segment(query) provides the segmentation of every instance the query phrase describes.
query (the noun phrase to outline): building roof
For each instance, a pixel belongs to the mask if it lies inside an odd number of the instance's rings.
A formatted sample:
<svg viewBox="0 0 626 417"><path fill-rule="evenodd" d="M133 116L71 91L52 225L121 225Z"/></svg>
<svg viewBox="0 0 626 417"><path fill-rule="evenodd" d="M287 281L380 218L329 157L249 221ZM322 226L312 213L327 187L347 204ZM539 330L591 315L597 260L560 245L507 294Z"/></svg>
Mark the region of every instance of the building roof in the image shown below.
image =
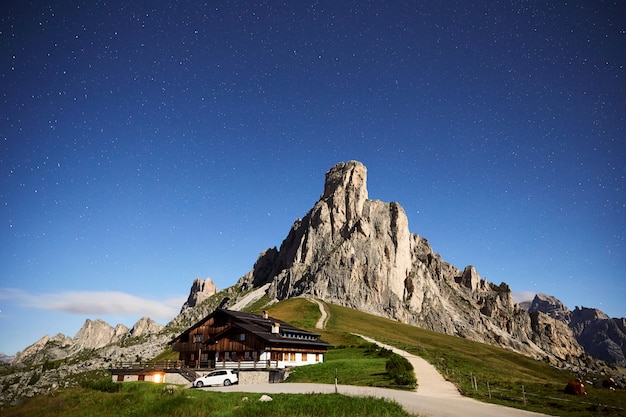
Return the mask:
<svg viewBox="0 0 626 417"><path fill-rule="evenodd" d="M266 318L254 314L237 311L218 308L210 314L186 330L169 343L173 343L181 339L181 337L189 333L202 325L211 318L217 315L226 315L233 319L231 324L228 328L204 342L206 344L211 343L227 332L235 328L251 333L260 338L270 345L278 346L283 345L297 346L296 345L328 349L331 345L319 339L320 334L310 332L306 330L300 329L284 321L270 317ZM272 331L273 327L278 327L277 332Z"/></svg>

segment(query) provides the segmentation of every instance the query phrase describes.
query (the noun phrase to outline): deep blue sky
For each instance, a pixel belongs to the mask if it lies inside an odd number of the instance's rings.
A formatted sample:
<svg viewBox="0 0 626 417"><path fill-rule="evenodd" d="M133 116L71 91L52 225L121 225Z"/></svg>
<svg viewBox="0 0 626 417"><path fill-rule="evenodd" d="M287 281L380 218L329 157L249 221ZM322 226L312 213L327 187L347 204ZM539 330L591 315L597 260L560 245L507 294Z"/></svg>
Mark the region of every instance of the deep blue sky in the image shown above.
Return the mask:
<svg viewBox="0 0 626 417"><path fill-rule="evenodd" d="M385 2L381 1L289 2L26 1L6 0L0 4L0 330L0 351L11 354L45 335L60 332L73 336L87 317L131 325L144 314L165 323L177 313L195 277L212 278L219 288L228 287L251 268L261 250L280 244L295 219L304 216L323 192L324 174L337 162L355 159L367 165L369 198L399 202L406 210L411 231L429 239L433 249L460 269L471 263L489 282L507 282L516 294L542 292L554 295L570 306L598 307L612 316L625 316L626 122L626 16L619 2Z"/></svg>

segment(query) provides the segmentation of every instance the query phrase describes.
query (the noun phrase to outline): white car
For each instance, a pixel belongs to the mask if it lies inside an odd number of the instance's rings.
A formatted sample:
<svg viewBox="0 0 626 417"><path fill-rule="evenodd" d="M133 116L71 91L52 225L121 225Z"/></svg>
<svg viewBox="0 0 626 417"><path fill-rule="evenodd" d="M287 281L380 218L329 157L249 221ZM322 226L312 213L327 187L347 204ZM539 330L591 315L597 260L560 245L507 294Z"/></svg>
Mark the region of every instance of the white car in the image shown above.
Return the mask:
<svg viewBox="0 0 626 417"><path fill-rule="evenodd" d="M217 370L209 373L202 377L200 377L193 381L192 386L195 387L200 388L204 386L219 385L229 386L234 383L238 383L238 377L236 373L231 370Z"/></svg>

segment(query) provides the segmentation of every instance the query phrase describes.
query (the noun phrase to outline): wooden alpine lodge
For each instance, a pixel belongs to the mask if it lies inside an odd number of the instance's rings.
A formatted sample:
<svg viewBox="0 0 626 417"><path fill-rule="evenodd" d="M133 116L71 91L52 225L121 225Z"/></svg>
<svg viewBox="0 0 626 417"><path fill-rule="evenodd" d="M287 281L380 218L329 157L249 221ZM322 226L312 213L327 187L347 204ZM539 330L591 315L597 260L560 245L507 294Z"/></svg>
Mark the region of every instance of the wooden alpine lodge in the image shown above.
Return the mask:
<svg viewBox="0 0 626 417"><path fill-rule="evenodd" d="M278 319L270 318L265 311L262 316L224 309L218 309L192 326L171 341L173 351L179 352L179 359L186 368L268 369L280 369L323 362L324 355L332 346L321 340L319 334L300 329Z"/></svg>

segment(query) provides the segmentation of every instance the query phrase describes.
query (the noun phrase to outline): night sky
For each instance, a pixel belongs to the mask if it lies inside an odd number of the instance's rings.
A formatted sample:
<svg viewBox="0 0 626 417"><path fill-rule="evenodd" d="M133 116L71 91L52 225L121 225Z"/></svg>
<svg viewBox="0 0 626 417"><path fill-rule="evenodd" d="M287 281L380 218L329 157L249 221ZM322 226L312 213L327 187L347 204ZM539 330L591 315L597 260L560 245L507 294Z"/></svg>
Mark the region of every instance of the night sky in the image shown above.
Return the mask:
<svg viewBox="0 0 626 417"><path fill-rule="evenodd" d="M195 277L210 278L223 290L251 269L260 251L280 244L296 218L304 216L323 192L324 174L339 161L358 160L367 166L369 198L399 202L407 212L410 230L428 239L434 251L459 268L472 264L487 281L509 283L519 302L538 292L554 295L569 306L597 307L615 318L626 316L626 192L626 14L620 2L449 1L437 2L330 1L326 2L66 1L2 0L0 10L0 351L12 354L47 334L75 334L87 317L130 326L144 314L164 324L177 314Z"/></svg>

